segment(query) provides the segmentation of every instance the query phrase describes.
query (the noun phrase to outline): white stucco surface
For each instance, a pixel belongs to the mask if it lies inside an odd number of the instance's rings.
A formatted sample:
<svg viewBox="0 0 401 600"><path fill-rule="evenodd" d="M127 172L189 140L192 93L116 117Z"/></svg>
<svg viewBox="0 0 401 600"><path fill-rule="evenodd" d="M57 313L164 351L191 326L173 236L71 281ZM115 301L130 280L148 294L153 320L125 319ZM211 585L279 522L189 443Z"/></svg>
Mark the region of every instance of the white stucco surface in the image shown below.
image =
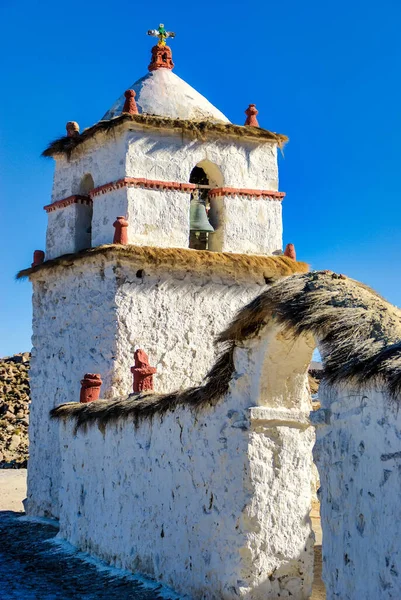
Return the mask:
<svg viewBox="0 0 401 600"><path fill-rule="evenodd" d="M148 73L129 87L137 93L135 99L139 113L162 116L173 118L202 121L203 120L229 123L227 117L191 86L169 69L162 68ZM124 93L105 114L102 120L108 120L121 114L125 101Z"/></svg>
<svg viewBox="0 0 401 600"><path fill-rule="evenodd" d="M128 205L128 192L127 188L111 189L107 194L96 196L93 200L92 238L92 247L99 246L105 244L109 244L113 242L115 230L113 224L118 216L122 216L127 217L129 212ZM136 224L132 223L130 218L129 222L128 235L130 235Z"/></svg>
<svg viewBox="0 0 401 600"><path fill-rule="evenodd" d="M100 134L75 151L69 160L60 156L56 162L52 200L56 201L80 193L83 178L91 174L95 188L128 177L188 184L192 170L197 164L204 168L212 186L270 190L278 191L277 147L271 142L257 143L239 138L195 140L164 130L143 130L125 131L121 129L115 136ZM114 234L113 222L120 215L127 217L129 222L129 243L167 247L189 247L189 210L190 194L177 190L124 187L117 189L108 189L106 193L94 196L91 246L112 242ZM218 232L212 236L211 250L235 252L270 254L282 248L282 226L281 205L279 201L240 196L212 200L218 207ZM58 209L48 214L47 245L49 258L80 249L77 240L83 227L80 219L76 220L74 205Z"/></svg>
<svg viewBox="0 0 401 600"><path fill-rule="evenodd" d="M134 188L128 188L127 192L128 200L128 220L130 224L128 235L128 243L139 245L147 245L161 247L177 247L188 248L189 242L189 219L190 193L168 190L158 190Z"/></svg>
<svg viewBox="0 0 401 600"><path fill-rule="evenodd" d="M91 174L95 187L97 187L125 177L126 140L124 135L120 136L106 136L102 135L95 139L89 140L84 147L78 147L70 158L62 156L57 156L53 181L52 202L77 194L81 194L81 184L85 175Z"/></svg>
<svg viewBox="0 0 401 600"><path fill-rule="evenodd" d="M132 375L129 368L133 365L134 350L138 347L143 348L158 371L155 377L155 390L162 392L200 383L215 358L214 336L227 325L237 310L264 288L264 279L250 276L247 281L214 276L204 277L175 270L159 270L140 261L120 265L99 256L81 262L68 268L42 272L33 277L33 335L32 340L30 450L28 493L30 514L58 516L59 453L57 439L57 425L49 419L48 413L52 407L63 402L77 401L79 397L80 381L86 372L100 373L103 381L102 398L128 394L132 389Z"/></svg>
<svg viewBox="0 0 401 600"><path fill-rule="evenodd" d="M253 406L259 403L260 366L264 364L266 344L257 339L235 353L235 372L229 393L213 408L207 408L196 415L183 408L142 423L137 428L128 420L108 425L103 432L95 426L74 435L72 422L60 423L61 469L60 508L60 536L77 546L115 565L148 575L195 599L225 599L274 600L293 597L302 600L310 596L312 581L313 541L310 522L312 446L314 437L306 412L299 408L287 409L269 407L269 398L264 397L262 406ZM305 376L302 395L308 395Z"/></svg>
<svg viewBox="0 0 401 600"><path fill-rule="evenodd" d="M113 189L104 194L96 196L93 201L92 242L93 247L112 243L115 231L113 224L118 216L125 216L128 221L128 244L147 245L161 247L175 247L188 248L189 242L189 216L190 194L181 191L161 190L156 190L132 187L125 187L118 189Z"/></svg>
<svg viewBox="0 0 401 600"><path fill-rule="evenodd" d="M215 231L210 237L209 247L212 251L237 252L248 254L271 254L282 251L282 207L280 201L236 195L237 196L224 196L213 198L211 205L212 209L211 216L213 224L218 223Z"/></svg>
<svg viewBox="0 0 401 600"><path fill-rule="evenodd" d="M336 391L327 387L322 388L319 392L322 408L314 414L313 418L317 425L317 438L314 454L321 480L321 513L323 536L323 576L327 591L327 600L394 600L401 597L400 506L401 472L400 465L401 415L396 404L390 403L381 391L357 391L347 387Z"/></svg>
<svg viewBox="0 0 401 600"><path fill-rule="evenodd" d="M92 207L89 205L76 203L48 213L48 225L46 235L46 261L58 256L69 253L73 253L83 249L91 247L91 235L90 230L92 218Z"/></svg>
<svg viewBox="0 0 401 600"><path fill-rule="evenodd" d="M230 138L198 140L185 137L176 132L170 132L162 130L130 131L126 134L127 145L126 168L126 175L130 177L146 177L150 179L188 183L191 171L199 163L206 160L217 166L221 173L223 186L256 189L278 190L277 145L272 142L251 141L245 138ZM207 172L207 166L203 166Z"/></svg>
<svg viewBox="0 0 401 600"><path fill-rule="evenodd" d="M97 272L78 268L67 269L63 276L59 273L44 277L37 276L33 281L33 319L32 352L30 374L31 399L29 432L30 452L28 467L28 514L43 516L58 516L58 497L60 458L57 423L49 419L49 410L59 403L79 400L80 381L86 372L101 372L105 394L110 389L116 348L115 332L116 310L115 300L116 284L114 273L110 264Z"/></svg>

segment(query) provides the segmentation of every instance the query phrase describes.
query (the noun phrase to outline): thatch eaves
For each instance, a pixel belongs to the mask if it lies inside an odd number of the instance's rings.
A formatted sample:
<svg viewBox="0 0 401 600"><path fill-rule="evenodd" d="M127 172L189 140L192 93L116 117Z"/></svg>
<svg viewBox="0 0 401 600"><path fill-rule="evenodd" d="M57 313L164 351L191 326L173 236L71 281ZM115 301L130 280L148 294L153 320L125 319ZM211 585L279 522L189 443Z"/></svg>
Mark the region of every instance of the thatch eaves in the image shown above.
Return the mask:
<svg viewBox="0 0 401 600"><path fill-rule="evenodd" d="M216 340L221 350L221 355L206 377L204 385L168 394L134 394L122 399L111 401L100 401L87 404L72 403L59 406L50 412L53 418L75 418L77 427L97 422L101 426L122 418L132 419L137 423L143 419L183 406L196 410L216 404L227 392L234 370L233 358L235 347L258 335L271 319L297 336L308 331L318 339L324 367L323 379L332 384L350 384L364 388L380 385L392 399L399 400L401 392L401 311L387 302L363 284L331 272L313 272L286 278L276 283L241 310L231 324Z"/></svg>
<svg viewBox="0 0 401 600"><path fill-rule="evenodd" d="M45 157L54 157L58 155L63 155L69 158L75 149L100 132L106 134L115 133L117 129L122 126L126 129L160 129L174 131L189 138L205 140L209 137L217 137L222 138L226 137L245 138L249 140L264 142L275 142L281 149L289 139L284 135L275 133L258 127L242 126L227 123L217 123L206 121L194 121L143 114L134 115L124 114L110 120L100 121L96 124L86 129L80 134L73 137L63 136L53 141L41 154Z"/></svg>
<svg viewBox="0 0 401 600"><path fill-rule="evenodd" d="M130 262L144 266L148 265L163 269L191 272L207 276L212 272L216 275L229 276L234 279L258 277L270 282L285 276L308 271L309 267L307 263L296 261L284 256L249 255L182 248L163 248L147 246L110 244L87 249L73 254L68 254L46 261L40 265L21 270L16 275L16 279L23 279L51 269L60 268L67 268L91 258L102 256L106 258Z"/></svg>

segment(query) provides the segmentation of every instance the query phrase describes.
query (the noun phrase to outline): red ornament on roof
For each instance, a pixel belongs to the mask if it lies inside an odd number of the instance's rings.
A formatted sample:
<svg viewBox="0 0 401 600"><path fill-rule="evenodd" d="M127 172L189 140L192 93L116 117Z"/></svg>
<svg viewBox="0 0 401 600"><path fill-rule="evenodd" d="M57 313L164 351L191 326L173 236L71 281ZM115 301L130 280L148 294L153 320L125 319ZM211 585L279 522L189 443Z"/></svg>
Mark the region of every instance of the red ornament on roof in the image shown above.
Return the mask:
<svg viewBox="0 0 401 600"><path fill-rule="evenodd" d="M151 62L148 67L149 72L162 68L172 70L174 66L172 59L172 53L171 48L166 45L166 39L175 37L175 33L170 31L166 31L164 24L160 24L158 29L148 30L148 35L159 38L158 44L151 49L152 57Z"/></svg>
<svg viewBox="0 0 401 600"><path fill-rule="evenodd" d="M136 94L134 90L130 89L125 91L124 95L126 99L124 105L122 112L123 113L134 114L138 114L138 110L135 99Z"/></svg>
<svg viewBox="0 0 401 600"><path fill-rule="evenodd" d="M245 113L247 116L247 118L244 125L246 126L250 126L259 127L259 124L257 120L256 116L258 113L258 111L255 104L250 104L248 108L249 109L246 109Z"/></svg>
<svg viewBox="0 0 401 600"><path fill-rule="evenodd" d="M31 265L31 267L35 267L38 266L44 262L45 257L45 253L41 250L35 250L33 254L33 261Z"/></svg>
<svg viewBox="0 0 401 600"><path fill-rule="evenodd" d="M170 47L166 45L161 45L157 44L159 45L154 46L151 51L152 55L151 61L148 67L148 71L152 71L163 68L171 70L175 67L172 58L172 52Z"/></svg>
<svg viewBox="0 0 401 600"><path fill-rule="evenodd" d="M294 244L290 243L288 244L287 244L283 255L294 260L296 260L296 253Z"/></svg>
<svg viewBox="0 0 401 600"><path fill-rule="evenodd" d="M119 244L128 245L128 228L129 224L127 220L124 216L118 216L113 224L115 231L113 239L113 244Z"/></svg>
<svg viewBox="0 0 401 600"><path fill-rule="evenodd" d="M100 374L93 374L89 373L84 375L84 377L81 381L80 403L87 403L98 400L100 393L100 389L102 382Z"/></svg>
<svg viewBox="0 0 401 600"><path fill-rule="evenodd" d="M150 366L148 356L144 350L140 349L135 351L134 356L135 363L133 367L131 367L131 372L133 375L133 390L135 393L153 390L153 376L158 370L154 367Z"/></svg>

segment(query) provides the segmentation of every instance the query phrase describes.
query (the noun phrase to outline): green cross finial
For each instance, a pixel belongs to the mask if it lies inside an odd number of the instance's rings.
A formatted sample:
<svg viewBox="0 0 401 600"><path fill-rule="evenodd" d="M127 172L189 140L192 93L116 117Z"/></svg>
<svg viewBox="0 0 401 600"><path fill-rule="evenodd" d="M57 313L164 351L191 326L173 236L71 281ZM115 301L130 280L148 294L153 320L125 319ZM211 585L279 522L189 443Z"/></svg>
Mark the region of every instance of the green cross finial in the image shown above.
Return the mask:
<svg viewBox="0 0 401 600"><path fill-rule="evenodd" d="M150 30L148 30L147 34L154 37L158 37L159 41L158 40L158 45L163 46L167 45L166 44L166 39L169 38L174 38L176 33L167 31L164 27L164 24L160 24L158 29Z"/></svg>

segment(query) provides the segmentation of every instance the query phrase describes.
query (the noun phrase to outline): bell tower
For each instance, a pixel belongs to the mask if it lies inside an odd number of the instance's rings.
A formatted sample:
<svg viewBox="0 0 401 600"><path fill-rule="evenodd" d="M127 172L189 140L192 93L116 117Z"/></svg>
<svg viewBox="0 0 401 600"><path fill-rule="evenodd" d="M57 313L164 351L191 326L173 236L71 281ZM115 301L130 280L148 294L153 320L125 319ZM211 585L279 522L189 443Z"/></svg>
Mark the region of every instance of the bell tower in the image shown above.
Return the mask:
<svg viewBox="0 0 401 600"><path fill-rule="evenodd" d="M284 194L278 191L277 148L285 143L286 137L258 127L256 105L249 105L245 126L234 125L215 107L174 73L171 49L166 44L166 39L175 37L162 26L147 33L158 38L158 43L153 48L149 72L132 85L106 113L100 121L80 134L77 122L67 122L67 136L50 145L44 154L56 160L52 202L45 207L49 215L46 251L47 259L84 249L89 246L95 247L113 242L113 223L117 215L124 215L128 221L128 244L180 248L199 247L212 251L270 255L280 253L282 248L282 221L281 204ZM195 214L199 231L192 229Z"/></svg>
<svg viewBox="0 0 401 600"><path fill-rule="evenodd" d="M282 202L284 194L278 190L277 150L288 138L257 126L255 105L247 109L247 125L236 125L191 86L175 74L171 50L165 41L175 36L162 26L147 33L158 38L147 74L129 87L97 123L81 131L76 121L67 122L67 135L50 144L43 154L56 160L52 200L45 207L48 217L45 258L38 252L32 267L20 273L33 283L33 344L31 368L31 451L28 480L28 514L58 516L58 475L61 457L58 448L58 425L49 419L49 412L57 403L78 401L85 373L101 384L100 398L107 399L131 393L135 352L143 350L154 370L154 391L166 392L199 384L215 360L214 336L225 327L239 308L256 295L272 278L305 269L304 265L282 255ZM39 475L44 461L48 466L48 478Z"/></svg>

